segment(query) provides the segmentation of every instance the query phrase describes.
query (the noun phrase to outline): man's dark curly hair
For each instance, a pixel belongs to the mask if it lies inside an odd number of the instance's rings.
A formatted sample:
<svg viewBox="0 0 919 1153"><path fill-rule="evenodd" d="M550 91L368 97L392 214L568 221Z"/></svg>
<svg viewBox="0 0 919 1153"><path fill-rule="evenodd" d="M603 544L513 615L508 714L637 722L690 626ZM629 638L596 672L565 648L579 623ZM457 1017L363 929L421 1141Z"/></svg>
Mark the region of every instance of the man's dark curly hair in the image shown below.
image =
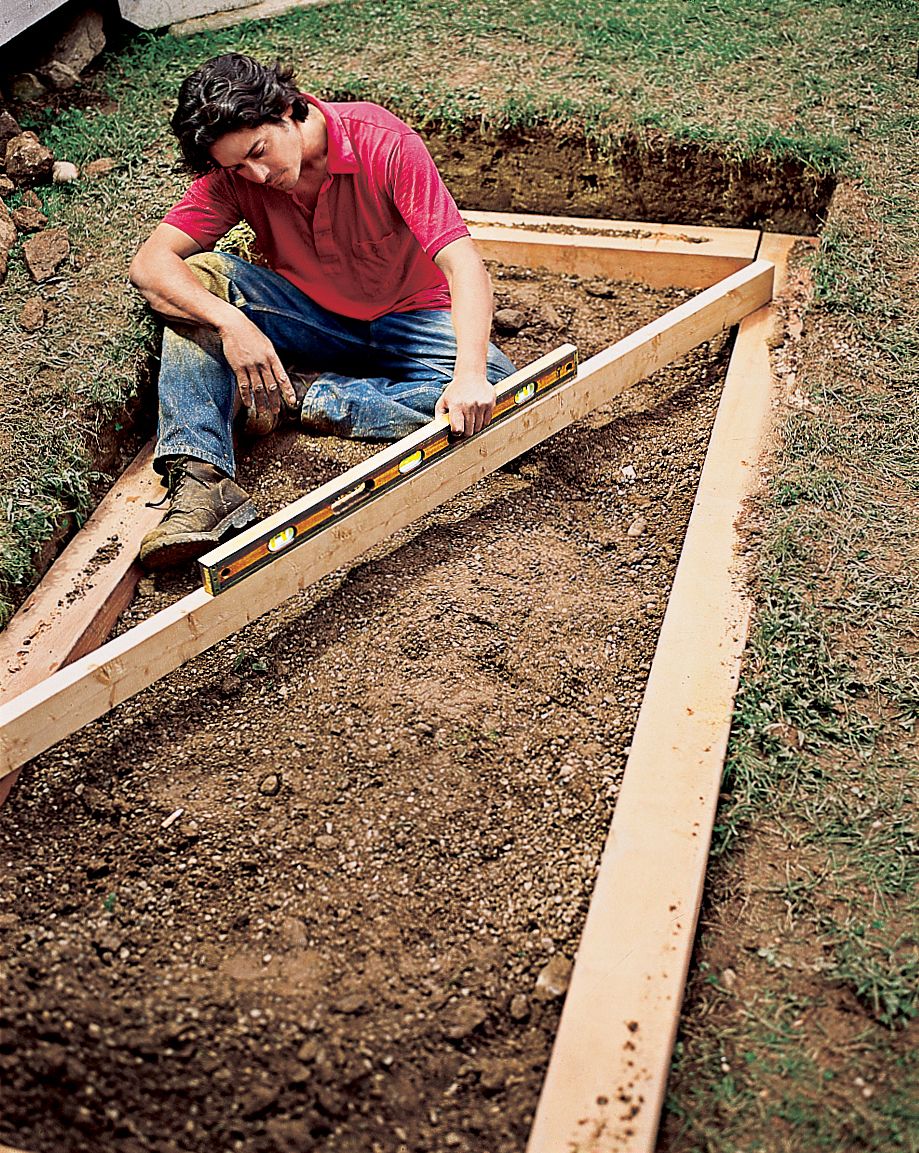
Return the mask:
<svg viewBox="0 0 919 1153"><path fill-rule="evenodd" d="M201 175L217 167L210 154L210 148L221 136L242 128L251 128L267 122L279 122L288 107L292 108L293 119L306 120L309 105L295 84L292 67L283 67L279 62L268 68L247 55L230 53L210 59L185 80L180 88L178 105L171 122L173 130L178 139L185 164L193 173Z"/></svg>

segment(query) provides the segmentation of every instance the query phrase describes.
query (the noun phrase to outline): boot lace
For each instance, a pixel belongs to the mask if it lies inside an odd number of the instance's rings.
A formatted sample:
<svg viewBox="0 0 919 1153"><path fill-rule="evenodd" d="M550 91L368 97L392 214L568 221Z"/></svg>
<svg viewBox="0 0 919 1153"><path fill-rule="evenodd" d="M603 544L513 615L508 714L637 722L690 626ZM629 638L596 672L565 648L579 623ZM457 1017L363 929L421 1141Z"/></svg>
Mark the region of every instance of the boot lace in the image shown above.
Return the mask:
<svg viewBox="0 0 919 1153"><path fill-rule="evenodd" d="M158 502L146 502L146 508L160 508L168 501L173 501L177 498L184 481L188 479L195 481L207 489L208 485L206 481L196 476L188 470L188 461L179 460L167 465L167 481L166 492ZM177 509L171 508L166 514L167 519Z"/></svg>

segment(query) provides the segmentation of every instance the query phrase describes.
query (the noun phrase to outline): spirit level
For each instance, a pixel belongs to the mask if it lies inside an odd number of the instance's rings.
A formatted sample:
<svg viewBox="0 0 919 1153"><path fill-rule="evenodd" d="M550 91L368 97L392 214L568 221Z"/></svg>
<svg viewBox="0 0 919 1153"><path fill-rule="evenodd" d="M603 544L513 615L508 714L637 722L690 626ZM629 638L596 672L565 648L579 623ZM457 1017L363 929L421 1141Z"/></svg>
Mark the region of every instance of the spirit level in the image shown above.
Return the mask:
<svg viewBox="0 0 919 1153"><path fill-rule="evenodd" d="M267 564L279 554L296 547L420 469L445 458L460 440L451 433L448 417L442 416L373 456L366 461L204 555L199 561L205 589L215 596ZM577 369L577 349L568 343L506 378L496 387L497 399L491 424L504 419L555 386L575 376Z"/></svg>

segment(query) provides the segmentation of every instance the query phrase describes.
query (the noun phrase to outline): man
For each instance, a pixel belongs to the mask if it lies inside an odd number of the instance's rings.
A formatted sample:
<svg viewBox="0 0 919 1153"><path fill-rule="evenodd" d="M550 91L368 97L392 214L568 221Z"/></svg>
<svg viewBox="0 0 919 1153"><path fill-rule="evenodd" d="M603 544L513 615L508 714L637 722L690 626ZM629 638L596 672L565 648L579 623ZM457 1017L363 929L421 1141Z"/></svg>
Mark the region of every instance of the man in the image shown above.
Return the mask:
<svg viewBox="0 0 919 1153"><path fill-rule="evenodd" d="M155 466L163 475L171 505L162 524L142 541L140 559L150 569L162 569L196 557L259 517L248 495L236 484L231 423L241 404L270 423L284 404L297 410L305 431L382 440L398 438L444 412L456 434L470 436L491 421L496 384L515 367L489 340L492 308L491 283L458 211L419 136L393 115L370 103L327 104L297 90L291 69L268 67L235 52L209 60L183 83L172 125L195 182L143 245L131 265L131 281L166 320L159 385L159 432ZM251 225L269 269L211 249L242 218ZM299 394L283 364L294 361L318 375Z"/></svg>

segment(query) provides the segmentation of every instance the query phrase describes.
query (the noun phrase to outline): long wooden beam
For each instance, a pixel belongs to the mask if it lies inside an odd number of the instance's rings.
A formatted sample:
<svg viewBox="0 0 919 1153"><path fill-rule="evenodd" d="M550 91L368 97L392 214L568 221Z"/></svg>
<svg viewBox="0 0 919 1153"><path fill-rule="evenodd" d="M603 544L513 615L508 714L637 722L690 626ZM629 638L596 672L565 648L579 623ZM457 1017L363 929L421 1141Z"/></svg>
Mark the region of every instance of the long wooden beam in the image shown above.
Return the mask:
<svg viewBox="0 0 919 1153"><path fill-rule="evenodd" d="M152 470L154 441L146 444L23 604L0 636L0 702L8 700L38 684L54 672L96 648L108 638L120 614L130 604L142 573L136 560L141 538L159 523L166 509L147 507L158 493L160 480ZM5 802L16 780L15 774L0 780L0 807Z"/></svg>
<svg viewBox="0 0 919 1153"><path fill-rule="evenodd" d="M733 706L750 613L738 523L745 500L756 485L760 446L768 429L772 396L772 376L767 342L773 327L773 308L764 305L741 323L641 709L527 1152L653 1153L698 915ZM775 263L781 279L790 248L800 238L764 235L761 254Z"/></svg>
<svg viewBox="0 0 919 1153"><path fill-rule="evenodd" d="M597 221L586 218L563 218L464 211L464 216L482 257L508 264L542 268L563 274L643 282L652 287L682 287L700 289L710 286L753 261L760 235L758 230L726 229L636 223L624 221Z"/></svg>
<svg viewBox="0 0 919 1153"><path fill-rule="evenodd" d="M0 779L56 743L332 571L349 562L473 483L749 314L772 298L773 264L761 260L703 292L584 363L577 377L466 442L443 463L450 468L423 471L336 524L294 553L279 553L277 560L215 598L200 589L0 707Z"/></svg>

